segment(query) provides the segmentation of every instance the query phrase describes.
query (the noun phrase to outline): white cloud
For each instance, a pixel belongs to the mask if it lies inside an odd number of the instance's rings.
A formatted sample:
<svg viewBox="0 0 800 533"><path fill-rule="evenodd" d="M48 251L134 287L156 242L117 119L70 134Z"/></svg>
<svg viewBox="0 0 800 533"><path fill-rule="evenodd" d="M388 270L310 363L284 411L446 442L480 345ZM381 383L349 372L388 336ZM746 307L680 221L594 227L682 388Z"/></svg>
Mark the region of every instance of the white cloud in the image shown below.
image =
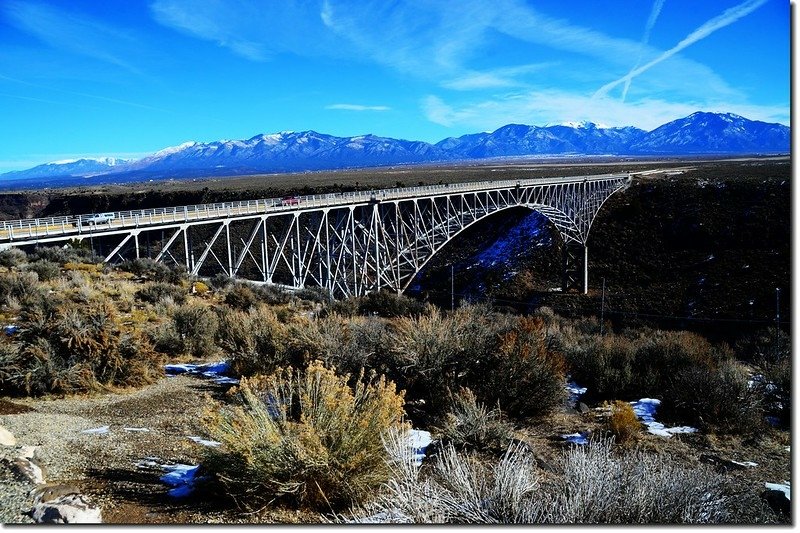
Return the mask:
<svg viewBox="0 0 800 533"><path fill-rule="evenodd" d="M539 63L511 67L507 67L482 71L467 71L461 76L457 78L443 82L442 87L457 90L476 90L502 88L519 87L527 84L518 78L527 74L536 73L559 64L556 62L543 62Z"/></svg>
<svg viewBox="0 0 800 533"><path fill-rule="evenodd" d="M705 38L714 32L727 26L747 15L768 1L766 0L748 0L725 11L720 15L709 20L691 33L672 48L664 52L649 62L632 70L624 76L601 87L595 94L600 95L606 94L616 86L632 79L678 53L689 46Z"/></svg>
<svg viewBox="0 0 800 533"><path fill-rule="evenodd" d="M588 121L605 124L611 127L635 126L646 130L650 130L672 120L684 117L698 110L717 112L732 112L753 120L789 124L788 110L780 106L761 106L713 100L701 100L674 102L653 98L623 103L619 99L606 96L591 97L584 94L552 90L501 95L493 99L471 101L459 104L448 103L438 96L429 95L423 99L421 106L425 115L430 121L448 127L457 127L472 131L490 131L510 123L541 125L566 121Z"/></svg>
<svg viewBox="0 0 800 533"><path fill-rule="evenodd" d="M367 105L350 104L344 103L338 103L325 106L325 109L332 110L340 110L355 111L359 112L368 111L382 112L391 110L391 108L387 106L379 105L375 105L371 106Z"/></svg>
<svg viewBox="0 0 800 533"><path fill-rule="evenodd" d="M643 56L645 47L649 42L649 37L657 19L663 7L665 0L655 0L646 24L641 43L642 43L642 49L639 54L637 61L633 68L637 68L641 63ZM631 84L632 79L626 79L622 94L622 101L624 102Z"/></svg>
<svg viewBox="0 0 800 533"><path fill-rule="evenodd" d="M34 36L51 47L115 65L135 74L141 74L140 69L124 58L139 46L140 40L123 30L102 23L94 19L80 15L49 5L32 2L22 2L15 0L10 0L2 7L8 19L16 28Z"/></svg>

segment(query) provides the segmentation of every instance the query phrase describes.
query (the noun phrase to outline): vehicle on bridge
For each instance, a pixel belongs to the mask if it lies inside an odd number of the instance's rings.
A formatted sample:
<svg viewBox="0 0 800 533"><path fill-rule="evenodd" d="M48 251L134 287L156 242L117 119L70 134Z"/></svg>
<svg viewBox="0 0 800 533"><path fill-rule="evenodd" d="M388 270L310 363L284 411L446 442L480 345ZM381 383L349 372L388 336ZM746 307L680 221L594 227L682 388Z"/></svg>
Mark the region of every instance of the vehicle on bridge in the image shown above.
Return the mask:
<svg viewBox="0 0 800 533"><path fill-rule="evenodd" d="M74 226L89 225L106 224L110 224L115 218L115 213L111 212L103 213L94 214L86 216L78 217L73 224Z"/></svg>
<svg viewBox="0 0 800 533"><path fill-rule="evenodd" d="M300 198L297 196L288 196L283 198L282 197L280 204L282 206L291 206L298 205L300 202Z"/></svg>

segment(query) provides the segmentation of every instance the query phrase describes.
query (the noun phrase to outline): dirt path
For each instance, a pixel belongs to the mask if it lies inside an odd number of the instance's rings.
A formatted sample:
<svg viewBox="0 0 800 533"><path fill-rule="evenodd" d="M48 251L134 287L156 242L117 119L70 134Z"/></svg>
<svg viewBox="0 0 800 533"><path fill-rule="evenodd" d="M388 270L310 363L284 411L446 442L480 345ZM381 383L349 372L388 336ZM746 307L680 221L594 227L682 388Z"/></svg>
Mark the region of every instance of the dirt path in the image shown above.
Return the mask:
<svg viewBox="0 0 800 533"><path fill-rule="evenodd" d="M204 448L187 437L204 436L200 420L206 396L215 396L223 393L224 387L189 375L163 379L152 385L133 392L110 394L89 398L35 399L16 399L4 402L0 406L0 424L15 435L18 445L37 447L36 454L46 468L45 481L74 484L101 505L105 523L171 523L215 520L211 510L199 508L194 502L180 502L166 496L167 487L158 480L162 473L157 469L141 469L135 464L147 457L158 457L161 463L178 463L197 464L203 455ZM11 511L12 516L4 516L5 521L28 521L26 517ZM21 486L15 491L23 494L32 487L15 480ZM107 426L108 433L82 433ZM237 518L228 514L219 518L228 522ZM18 506L22 509L27 502L21 501Z"/></svg>

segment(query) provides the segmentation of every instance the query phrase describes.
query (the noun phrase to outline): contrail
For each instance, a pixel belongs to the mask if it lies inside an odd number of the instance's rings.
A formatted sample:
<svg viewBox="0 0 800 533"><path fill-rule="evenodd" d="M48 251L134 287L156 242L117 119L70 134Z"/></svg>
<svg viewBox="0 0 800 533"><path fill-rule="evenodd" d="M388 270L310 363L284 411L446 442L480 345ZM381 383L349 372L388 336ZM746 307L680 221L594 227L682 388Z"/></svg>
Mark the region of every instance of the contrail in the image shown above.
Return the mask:
<svg viewBox="0 0 800 533"><path fill-rule="evenodd" d="M664 4L665 0L655 0L651 10L651 12L646 24L644 33L642 38L640 50L634 69L636 69L641 63L643 56L645 46L648 44L651 32L660 13ZM622 95L622 102L624 102L631 83L631 79L626 79Z"/></svg>
<svg viewBox="0 0 800 533"><path fill-rule="evenodd" d="M603 96L613 88L627 80L631 80L652 67L676 54L691 45L703 39L718 30L725 27L750 13L768 1L766 0L748 0L725 11L720 15L708 21L694 31L672 48L646 64L632 70L624 76L605 85L596 91L593 97Z"/></svg>

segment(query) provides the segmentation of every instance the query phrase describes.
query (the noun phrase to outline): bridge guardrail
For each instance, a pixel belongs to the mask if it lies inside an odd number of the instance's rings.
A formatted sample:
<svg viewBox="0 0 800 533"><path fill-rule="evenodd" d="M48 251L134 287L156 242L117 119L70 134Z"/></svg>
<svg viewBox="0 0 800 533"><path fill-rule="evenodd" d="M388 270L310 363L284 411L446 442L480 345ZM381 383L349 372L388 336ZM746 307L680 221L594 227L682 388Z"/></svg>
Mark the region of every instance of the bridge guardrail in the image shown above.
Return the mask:
<svg viewBox="0 0 800 533"><path fill-rule="evenodd" d="M246 216L278 211L300 211L306 208L335 207L345 204L366 203L376 200L392 200L431 196L444 193L466 192L545 184L579 183L588 180L630 178L628 173L555 178L534 178L514 180L485 181L347 192L300 196L290 205L286 205L281 198L273 198L183 206L121 211L115 211L113 220L100 224L91 224L82 222L93 214L85 214L0 221L0 242L73 234L77 237L105 232L110 229L126 229L173 223L216 219L234 216Z"/></svg>

